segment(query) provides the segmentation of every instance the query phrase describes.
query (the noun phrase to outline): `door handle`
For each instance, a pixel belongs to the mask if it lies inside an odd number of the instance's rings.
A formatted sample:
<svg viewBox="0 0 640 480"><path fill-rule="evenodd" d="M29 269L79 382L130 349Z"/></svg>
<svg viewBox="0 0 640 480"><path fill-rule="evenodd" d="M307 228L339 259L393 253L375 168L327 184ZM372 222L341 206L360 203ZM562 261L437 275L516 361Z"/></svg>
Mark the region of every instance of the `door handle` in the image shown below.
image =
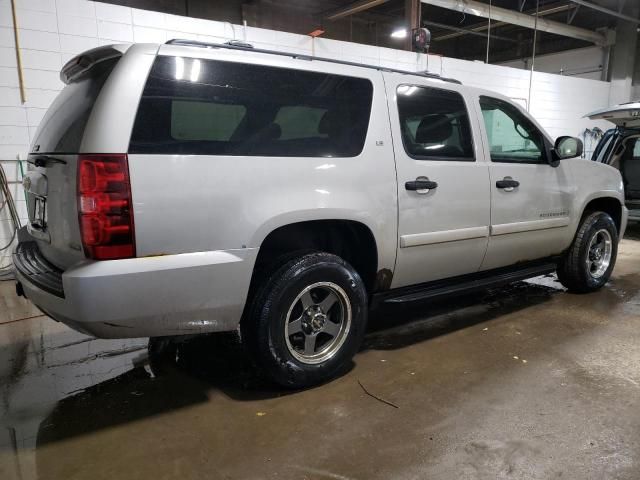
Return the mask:
<svg viewBox="0 0 640 480"><path fill-rule="evenodd" d="M427 193L429 191L438 187L438 183L430 180L426 177L419 177L414 181L409 181L405 183L405 189L409 191L415 191L418 193Z"/></svg>
<svg viewBox="0 0 640 480"><path fill-rule="evenodd" d="M510 177L506 177L502 180L500 180L496 181L496 187L500 189L504 189L504 191L509 192L514 190L515 188L519 187L520 183Z"/></svg>

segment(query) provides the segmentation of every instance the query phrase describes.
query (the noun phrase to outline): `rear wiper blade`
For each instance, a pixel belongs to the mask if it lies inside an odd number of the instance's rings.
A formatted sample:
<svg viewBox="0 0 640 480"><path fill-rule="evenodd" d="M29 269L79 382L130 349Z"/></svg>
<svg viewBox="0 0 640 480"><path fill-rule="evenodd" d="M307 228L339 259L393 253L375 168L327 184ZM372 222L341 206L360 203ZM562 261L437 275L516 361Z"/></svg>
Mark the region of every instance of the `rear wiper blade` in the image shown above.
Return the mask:
<svg viewBox="0 0 640 480"><path fill-rule="evenodd" d="M38 167L44 167L48 163L57 163L64 164L68 163L64 160L46 155L41 155L34 158L33 161L29 158L27 161L34 164Z"/></svg>

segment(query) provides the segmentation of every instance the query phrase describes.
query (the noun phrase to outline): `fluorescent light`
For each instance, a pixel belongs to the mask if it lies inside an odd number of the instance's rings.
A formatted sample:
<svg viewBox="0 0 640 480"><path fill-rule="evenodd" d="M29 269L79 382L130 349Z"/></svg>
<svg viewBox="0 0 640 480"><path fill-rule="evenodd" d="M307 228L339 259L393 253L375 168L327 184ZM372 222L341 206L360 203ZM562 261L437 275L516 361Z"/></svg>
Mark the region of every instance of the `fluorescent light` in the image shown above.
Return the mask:
<svg viewBox="0 0 640 480"><path fill-rule="evenodd" d="M391 34L391 37L396 38L406 38L407 34L407 30L404 28L400 28L402 29L398 29L394 30Z"/></svg>
<svg viewBox="0 0 640 480"><path fill-rule="evenodd" d="M194 59L192 63L190 75L190 79L193 83L194 82L198 81L200 72L201 64L200 60L196 59Z"/></svg>
<svg viewBox="0 0 640 480"><path fill-rule="evenodd" d="M184 59L181 57L175 57L176 68L175 75L176 80L181 80L184 76Z"/></svg>

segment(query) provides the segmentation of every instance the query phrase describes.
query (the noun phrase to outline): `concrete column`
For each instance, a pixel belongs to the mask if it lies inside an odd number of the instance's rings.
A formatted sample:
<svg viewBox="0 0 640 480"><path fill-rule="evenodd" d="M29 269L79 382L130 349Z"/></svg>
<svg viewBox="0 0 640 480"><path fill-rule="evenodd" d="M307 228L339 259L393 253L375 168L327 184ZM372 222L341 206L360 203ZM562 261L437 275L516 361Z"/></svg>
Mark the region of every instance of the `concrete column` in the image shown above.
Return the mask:
<svg viewBox="0 0 640 480"><path fill-rule="evenodd" d="M632 84L635 67L638 33L636 24L622 20L619 20L616 27L616 41L611 53L610 73L611 85L609 100L609 104L613 105L631 101L633 89ZM633 2L626 14L637 17L640 9L640 7L637 2Z"/></svg>

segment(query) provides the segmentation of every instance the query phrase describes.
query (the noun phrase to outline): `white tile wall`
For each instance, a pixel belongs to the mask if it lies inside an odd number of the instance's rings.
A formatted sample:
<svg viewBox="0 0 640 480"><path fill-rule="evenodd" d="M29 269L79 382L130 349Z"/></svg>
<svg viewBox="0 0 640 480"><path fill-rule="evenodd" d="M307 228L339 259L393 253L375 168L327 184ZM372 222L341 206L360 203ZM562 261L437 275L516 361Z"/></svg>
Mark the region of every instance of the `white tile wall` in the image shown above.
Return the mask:
<svg viewBox="0 0 640 480"><path fill-rule="evenodd" d="M133 32L132 25L107 21L98 20L98 37L101 39L105 39L120 42L133 42Z"/></svg>
<svg viewBox="0 0 640 480"><path fill-rule="evenodd" d="M64 53L69 53L75 55L89 49L95 48L99 45L99 41L97 37L87 37L72 35L60 34L60 51Z"/></svg>
<svg viewBox="0 0 640 480"><path fill-rule="evenodd" d="M0 106L19 106L20 104L19 90L15 87L0 87Z"/></svg>
<svg viewBox="0 0 640 480"><path fill-rule="evenodd" d="M16 67L16 53L14 47L0 47L0 67Z"/></svg>
<svg viewBox="0 0 640 480"><path fill-rule="evenodd" d="M466 84L500 92L526 105L529 99L529 71L430 55L426 56L409 52L320 38L313 40L306 36L251 27L245 28L223 22L202 20L83 0L17 0L19 35L26 87L26 104L20 104L10 5L7 0L0 0L0 161L26 157L28 146L44 113L62 87L58 73L62 65L76 54L100 45L116 42L163 42L172 38L187 38L204 41L221 42L234 38L247 40L259 47L290 51L408 70L424 70L428 65L431 72L460 79ZM530 109L551 135L579 135L586 129L596 125L607 129L607 122L594 123L581 117L587 112L607 105L610 85L604 82L540 73L534 75ZM0 245L9 238L5 211L0 216ZM2 162L11 179L19 180L19 170L16 162ZM17 184L13 187L19 210L25 215L24 198ZM5 254L1 255L0 266L9 261Z"/></svg>
<svg viewBox="0 0 640 480"><path fill-rule="evenodd" d="M56 9L59 16L65 16L69 15L92 18L96 17L95 3L90 1L82 0L56 0Z"/></svg>
<svg viewBox="0 0 640 480"><path fill-rule="evenodd" d="M58 27L60 33L91 37L97 37L97 21L93 18L87 18L76 16L58 15Z"/></svg>
<svg viewBox="0 0 640 480"><path fill-rule="evenodd" d="M26 9L47 12L56 13L56 7L55 0L16 0L16 5L18 9Z"/></svg>
<svg viewBox="0 0 640 480"><path fill-rule="evenodd" d="M32 10L20 9L18 7L16 14L20 22L20 28L39 31L50 32L58 32L55 13L44 12Z"/></svg>
<svg viewBox="0 0 640 480"><path fill-rule="evenodd" d="M61 54L58 52L52 52L36 50L21 49L21 55L23 68L46 70L53 71L58 73L62 67L61 62ZM15 56L15 49L14 51L14 58Z"/></svg>
<svg viewBox="0 0 640 480"><path fill-rule="evenodd" d="M9 27L0 27L0 46L5 47L14 47L14 37L13 30Z"/></svg>
<svg viewBox="0 0 640 480"><path fill-rule="evenodd" d="M59 52L60 46L59 37L58 33L29 30L19 28L19 41L21 49L28 49Z"/></svg>
<svg viewBox="0 0 640 480"><path fill-rule="evenodd" d="M132 23L132 15L131 8L108 4L96 3L95 5L96 17L100 20L104 20L112 22L123 23L131 25Z"/></svg>
<svg viewBox="0 0 640 480"><path fill-rule="evenodd" d="M8 107L0 107L0 126L17 126L22 127L27 126L27 120L26 109L19 107Z"/></svg>

